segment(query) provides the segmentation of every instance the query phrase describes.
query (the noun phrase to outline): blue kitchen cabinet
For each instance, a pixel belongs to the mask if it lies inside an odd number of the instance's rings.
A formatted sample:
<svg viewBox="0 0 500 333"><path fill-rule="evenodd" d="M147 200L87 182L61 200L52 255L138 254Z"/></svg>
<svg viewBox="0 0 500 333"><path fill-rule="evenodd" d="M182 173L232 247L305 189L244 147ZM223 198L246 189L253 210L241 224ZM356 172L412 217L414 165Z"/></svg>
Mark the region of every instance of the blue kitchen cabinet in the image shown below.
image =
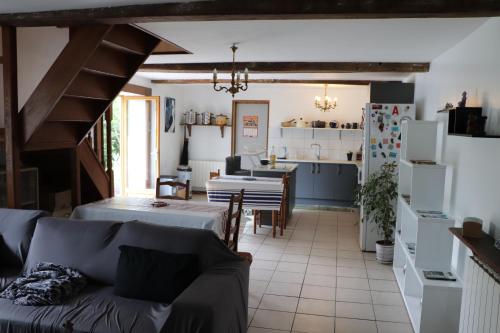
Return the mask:
<svg viewBox="0 0 500 333"><path fill-rule="evenodd" d="M313 198L314 184L313 163L297 163L298 165L296 177L296 198Z"/></svg>

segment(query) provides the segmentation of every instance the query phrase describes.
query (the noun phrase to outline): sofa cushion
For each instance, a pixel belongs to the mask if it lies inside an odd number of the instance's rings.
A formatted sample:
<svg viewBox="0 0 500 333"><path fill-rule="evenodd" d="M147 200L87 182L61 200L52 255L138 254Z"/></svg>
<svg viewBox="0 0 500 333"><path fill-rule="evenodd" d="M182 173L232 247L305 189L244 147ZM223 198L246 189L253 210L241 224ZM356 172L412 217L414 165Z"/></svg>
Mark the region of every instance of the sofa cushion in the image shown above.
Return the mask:
<svg viewBox="0 0 500 333"><path fill-rule="evenodd" d="M110 252L109 245L115 236L121 225L121 222L103 221L92 221L74 220L59 218L52 218L48 217L40 219L36 227L26 263L25 272L30 272L39 262L47 262L61 265L73 268L79 271L89 278L99 281L103 281L107 274L108 269L116 270L117 257L113 255L109 255Z"/></svg>
<svg viewBox="0 0 500 333"><path fill-rule="evenodd" d="M188 253L198 255L201 272L218 263L226 261L238 261L242 260L225 246L213 231L187 228L162 226L135 221L127 222L72 220L57 218L41 218L37 224L27 260L25 269L31 269L39 262L49 262L64 265L78 270L90 278L106 284L114 285L116 270L120 254L119 246L126 245L156 250L169 253Z"/></svg>
<svg viewBox="0 0 500 333"><path fill-rule="evenodd" d="M114 293L119 296L129 298L153 301L170 304L174 299L192 283L199 274L198 255L190 254L164 253L160 251L140 248L126 245L119 246L121 252L116 273L116 279Z"/></svg>
<svg viewBox="0 0 500 333"><path fill-rule="evenodd" d="M30 245L36 223L39 217L46 215L44 211L32 210L8 209L0 208L0 235L2 235L3 241L2 251L1 255L2 259L2 264L10 266L21 267L25 261Z"/></svg>
<svg viewBox="0 0 500 333"><path fill-rule="evenodd" d="M63 324L70 320L73 325L74 332L116 333L127 332L160 332L170 314L170 307L164 304L128 299L113 295L113 288L93 285L86 288L80 294L63 305L55 306L23 306L13 305L11 300L0 299L0 333L22 333L26 332L49 333L64 333Z"/></svg>

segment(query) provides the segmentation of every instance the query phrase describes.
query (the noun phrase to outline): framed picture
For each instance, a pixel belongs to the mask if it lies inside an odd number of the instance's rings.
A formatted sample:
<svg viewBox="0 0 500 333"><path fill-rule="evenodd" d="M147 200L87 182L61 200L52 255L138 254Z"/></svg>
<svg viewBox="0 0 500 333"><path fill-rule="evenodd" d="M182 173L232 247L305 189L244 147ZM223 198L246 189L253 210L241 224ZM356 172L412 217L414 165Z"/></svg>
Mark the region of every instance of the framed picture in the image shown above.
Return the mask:
<svg viewBox="0 0 500 333"><path fill-rule="evenodd" d="M176 102L174 98L166 97L165 98L165 123L164 132L169 133L175 133L175 106Z"/></svg>
<svg viewBox="0 0 500 333"><path fill-rule="evenodd" d="M258 115L244 115L243 118L243 136L246 137L257 137L258 135Z"/></svg>

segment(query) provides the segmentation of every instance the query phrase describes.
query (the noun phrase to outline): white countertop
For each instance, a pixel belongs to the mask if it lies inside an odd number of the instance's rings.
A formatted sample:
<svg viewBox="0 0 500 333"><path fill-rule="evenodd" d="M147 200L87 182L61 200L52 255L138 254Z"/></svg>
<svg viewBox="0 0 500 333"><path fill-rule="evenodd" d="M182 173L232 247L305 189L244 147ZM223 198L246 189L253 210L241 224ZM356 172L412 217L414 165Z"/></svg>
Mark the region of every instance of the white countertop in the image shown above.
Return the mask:
<svg viewBox="0 0 500 333"><path fill-rule="evenodd" d="M316 163L337 164L341 164L361 166L362 165L362 161L358 161L354 160L352 161L345 160L329 159L323 159L319 160L313 159L277 159L278 162L282 162L303 163Z"/></svg>
<svg viewBox="0 0 500 333"><path fill-rule="evenodd" d="M252 171L276 172L291 172L295 170L298 166L297 164L287 163L286 164L280 163L276 163L275 167L273 168L270 166L272 165L260 166L249 169ZM286 160L276 160L279 161L288 161ZM294 161L289 161L292 162Z"/></svg>

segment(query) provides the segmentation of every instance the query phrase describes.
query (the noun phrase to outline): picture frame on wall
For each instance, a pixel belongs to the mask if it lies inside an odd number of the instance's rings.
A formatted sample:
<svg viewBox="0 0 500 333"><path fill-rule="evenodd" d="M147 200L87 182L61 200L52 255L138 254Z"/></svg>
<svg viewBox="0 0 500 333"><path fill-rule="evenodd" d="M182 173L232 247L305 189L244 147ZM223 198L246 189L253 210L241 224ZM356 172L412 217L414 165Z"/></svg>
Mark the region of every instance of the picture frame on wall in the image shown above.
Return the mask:
<svg viewBox="0 0 500 333"><path fill-rule="evenodd" d="M165 97L165 123L164 132L169 133L175 133L176 126L175 121L175 110L176 100L173 98L169 97Z"/></svg>

